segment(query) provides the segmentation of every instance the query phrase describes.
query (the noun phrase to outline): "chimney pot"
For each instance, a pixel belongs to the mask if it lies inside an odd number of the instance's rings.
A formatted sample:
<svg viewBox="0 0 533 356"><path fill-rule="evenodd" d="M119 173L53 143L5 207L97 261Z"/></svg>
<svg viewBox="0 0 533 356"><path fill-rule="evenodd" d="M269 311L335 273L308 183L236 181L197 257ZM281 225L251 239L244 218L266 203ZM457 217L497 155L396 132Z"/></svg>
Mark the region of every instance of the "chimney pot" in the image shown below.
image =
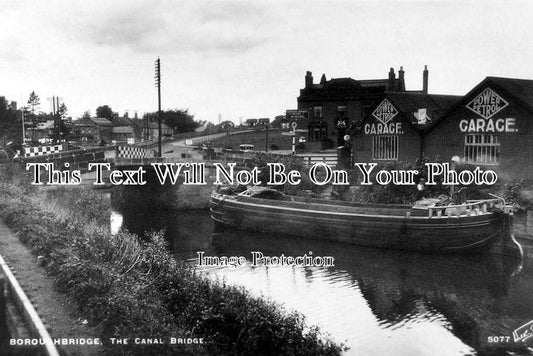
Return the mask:
<svg viewBox="0 0 533 356"><path fill-rule="evenodd" d="M387 91L395 91L395 75L394 68L391 67L389 73L387 89Z"/></svg>
<svg viewBox="0 0 533 356"><path fill-rule="evenodd" d="M422 90L424 94L427 94L428 92L428 79L429 73L427 67L427 65L425 65L423 73L423 88Z"/></svg>
<svg viewBox="0 0 533 356"><path fill-rule="evenodd" d="M305 81L305 88L311 88L313 84L313 78L311 70L306 72Z"/></svg>
<svg viewBox="0 0 533 356"><path fill-rule="evenodd" d="M398 90L401 91L405 91L405 84L404 75L405 73L403 69L403 66L400 66L399 75L398 80L399 78L399 86Z"/></svg>

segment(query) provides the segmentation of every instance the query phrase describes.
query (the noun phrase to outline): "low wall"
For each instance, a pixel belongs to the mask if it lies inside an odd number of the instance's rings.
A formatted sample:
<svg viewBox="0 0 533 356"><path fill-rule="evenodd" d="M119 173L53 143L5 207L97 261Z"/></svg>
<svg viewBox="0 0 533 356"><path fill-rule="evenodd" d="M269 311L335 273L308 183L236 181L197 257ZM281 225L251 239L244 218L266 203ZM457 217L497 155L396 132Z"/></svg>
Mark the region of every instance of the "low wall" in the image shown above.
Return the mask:
<svg viewBox="0 0 533 356"><path fill-rule="evenodd" d="M185 185L180 183L175 185L175 189L177 189L177 194L178 198L176 204L176 208L181 209L209 209L211 192L217 188L213 183L215 180L215 170L214 166L210 164L206 164L205 169L205 180L207 184L203 185Z"/></svg>

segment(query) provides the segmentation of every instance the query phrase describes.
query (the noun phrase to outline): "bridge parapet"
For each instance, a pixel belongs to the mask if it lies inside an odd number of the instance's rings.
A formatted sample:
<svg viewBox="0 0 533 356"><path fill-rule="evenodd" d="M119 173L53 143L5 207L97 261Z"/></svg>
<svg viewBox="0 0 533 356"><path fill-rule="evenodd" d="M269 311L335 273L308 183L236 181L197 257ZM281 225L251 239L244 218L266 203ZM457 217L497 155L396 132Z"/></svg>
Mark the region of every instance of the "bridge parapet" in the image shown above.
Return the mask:
<svg viewBox="0 0 533 356"><path fill-rule="evenodd" d="M88 167L88 163L93 162L99 163L106 162L107 159L115 155L111 153L113 148L109 147L98 147L96 148L82 149L57 152L26 157L19 159L23 163L53 163L56 169L61 169L86 171Z"/></svg>

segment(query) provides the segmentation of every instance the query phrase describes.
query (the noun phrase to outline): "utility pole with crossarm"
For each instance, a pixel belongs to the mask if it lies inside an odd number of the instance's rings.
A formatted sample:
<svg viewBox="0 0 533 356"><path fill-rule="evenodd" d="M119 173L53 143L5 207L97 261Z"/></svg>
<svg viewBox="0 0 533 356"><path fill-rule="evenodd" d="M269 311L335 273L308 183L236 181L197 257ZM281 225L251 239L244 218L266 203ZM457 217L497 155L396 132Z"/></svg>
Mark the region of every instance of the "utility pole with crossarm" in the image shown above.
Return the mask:
<svg viewBox="0 0 533 356"><path fill-rule="evenodd" d="M155 84L158 90L158 115L157 113L158 121L158 157L162 157L162 146L161 141L162 137L161 130L161 74L160 61L159 56L155 62Z"/></svg>

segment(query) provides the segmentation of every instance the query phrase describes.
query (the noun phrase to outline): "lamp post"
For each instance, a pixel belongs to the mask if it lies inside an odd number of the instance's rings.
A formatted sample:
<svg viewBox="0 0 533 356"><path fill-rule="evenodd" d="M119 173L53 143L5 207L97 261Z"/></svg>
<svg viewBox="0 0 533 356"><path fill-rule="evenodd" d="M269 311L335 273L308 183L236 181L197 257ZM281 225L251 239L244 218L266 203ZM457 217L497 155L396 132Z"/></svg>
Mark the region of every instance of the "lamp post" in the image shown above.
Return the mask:
<svg viewBox="0 0 533 356"><path fill-rule="evenodd" d="M266 134L265 141L265 152L268 152L268 137L269 125L267 122L265 125L265 136Z"/></svg>
<svg viewBox="0 0 533 356"><path fill-rule="evenodd" d="M348 169L352 167L351 151L351 136L349 135L345 135L343 136L344 144L340 149L341 157L341 161L343 166Z"/></svg>
<svg viewBox="0 0 533 356"><path fill-rule="evenodd" d="M460 162L460 157L456 155L451 158L451 162L450 169L451 171L455 171L456 167L456 164ZM454 190L454 186L452 183L450 186L450 198L453 199Z"/></svg>

